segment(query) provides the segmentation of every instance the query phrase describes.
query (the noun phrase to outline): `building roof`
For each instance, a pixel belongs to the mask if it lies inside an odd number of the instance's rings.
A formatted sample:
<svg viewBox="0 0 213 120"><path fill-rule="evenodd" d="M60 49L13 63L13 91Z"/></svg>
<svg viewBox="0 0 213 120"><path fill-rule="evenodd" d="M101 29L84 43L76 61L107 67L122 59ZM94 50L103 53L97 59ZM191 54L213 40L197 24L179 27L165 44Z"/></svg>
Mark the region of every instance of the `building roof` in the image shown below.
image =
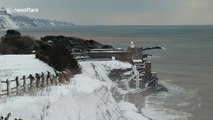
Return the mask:
<svg viewBox="0 0 213 120"><path fill-rule="evenodd" d="M142 59L132 59L133 64L134 63L143 62Z"/></svg>

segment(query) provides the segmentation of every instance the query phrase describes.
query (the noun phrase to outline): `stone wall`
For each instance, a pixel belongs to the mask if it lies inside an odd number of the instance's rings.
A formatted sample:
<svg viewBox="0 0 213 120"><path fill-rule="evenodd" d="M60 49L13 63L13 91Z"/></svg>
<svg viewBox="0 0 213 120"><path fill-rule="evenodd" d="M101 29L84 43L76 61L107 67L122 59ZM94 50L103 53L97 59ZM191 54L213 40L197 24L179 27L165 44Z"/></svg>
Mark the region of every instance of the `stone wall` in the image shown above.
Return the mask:
<svg viewBox="0 0 213 120"><path fill-rule="evenodd" d="M107 58L112 59L110 58L115 57L115 60L128 61L128 62L131 61L132 57L132 52L128 51L121 51L117 52L93 52L86 54L92 58Z"/></svg>
<svg viewBox="0 0 213 120"><path fill-rule="evenodd" d="M133 59L142 59L143 53L143 48L141 47L136 47L134 48L128 48L128 50L126 51L98 51L94 52L82 53L72 53L72 54L74 57L79 56L88 56L95 59L107 58L112 59L112 57L115 57L115 60L125 61L129 62Z"/></svg>
<svg viewBox="0 0 213 120"><path fill-rule="evenodd" d="M129 46L128 51L132 52L132 59L142 59L143 53L143 48L141 47L136 47L132 48L130 47Z"/></svg>

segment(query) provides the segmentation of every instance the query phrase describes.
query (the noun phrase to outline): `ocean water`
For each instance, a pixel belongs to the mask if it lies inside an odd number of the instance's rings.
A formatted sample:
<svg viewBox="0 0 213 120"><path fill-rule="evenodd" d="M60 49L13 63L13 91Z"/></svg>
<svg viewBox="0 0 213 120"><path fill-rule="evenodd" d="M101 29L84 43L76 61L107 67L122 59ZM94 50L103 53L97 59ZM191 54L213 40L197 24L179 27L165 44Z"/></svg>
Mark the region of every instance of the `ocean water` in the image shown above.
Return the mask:
<svg viewBox="0 0 213 120"><path fill-rule="evenodd" d="M22 34L32 36L38 39L43 36L48 35L61 35L81 37L87 39L93 39L106 44L110 44L116 47L128 47L131 40L134 41L137 46L153 46L157 45L162 46L166 49L145 51L145 52L154 55L148 59L152 62L152 71L156 71L160 80L159 82L168 88L169 92L162 92L150 95L145 98L145 105L142 111L144 115L154 120L213 120L213 113L212 115L213 108L213 34L213 26L204 25L206 26L79 26L55 28L31 29L21 30ZM0 36L4 34L4 32L0 32Z"/></svg>

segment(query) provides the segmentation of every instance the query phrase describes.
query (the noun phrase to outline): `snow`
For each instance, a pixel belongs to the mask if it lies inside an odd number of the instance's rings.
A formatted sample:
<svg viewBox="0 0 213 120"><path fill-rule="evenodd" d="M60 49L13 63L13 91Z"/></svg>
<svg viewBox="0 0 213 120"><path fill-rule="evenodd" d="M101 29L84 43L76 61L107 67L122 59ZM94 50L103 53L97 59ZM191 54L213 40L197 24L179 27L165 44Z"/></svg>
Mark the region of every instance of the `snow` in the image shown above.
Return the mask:
<svg viewBox="0 0 213 120"><path fill-rule="evenodd" d="M21 76L26 75L38 73L49 71L49 72L54 73L54 69L49 66L45 63L37 59L35 59L35 55L33 54L31 55L0 55L0 80L5 81L7 79L11 80L15 79L16 76L23 77Z"/></svg>
<svg viewBox="0 0 213 120"><path fill-rule="evenodd" d="M71 80L70 84L68 84L57 86L50 86L46 88L37 90L31 95L26 94L25 96L16 96L4 99L2 97L0 100L0 114L4 116L11 111L12 119L17 118L21 118L25 120L91 120L103 120L107 119L114 120L148 120L140 114L136 112L136 107L132 104L124 102L117 103L114 99L111 92L109 87L113 84L107 76L110 69L118 68L127 68L132 66L130 64L117 61L89 61L85 62L80 62L82 69L82 73L74 76ZM48 71L53 71L53 69L44 63L36 59L35 59L34 55L2 55L0 58L1 78L14 78L14 76L32 73Z"/></svg>
<svg viewBox="0 0 213 120"><path fill-rule="evenodd" d="M131 68L132 66L130 63L118 61L119 60L107 61L97 61L93 60L95 61L86 61L80 62L80 65L84 66L84 64L88 64L87 65L92 63L93 64L96 66L100 66L105 72L109 73L111 70L116 69L122 69ZM88 70L87 72L89 72Z"/></svg>
<svg viewBox="0 0 213 120"><path fill-rule="evenodd" d="M13 21L10 14L8 14L8 13L5 9L1 9L0 12L0 30L6 29L7 27L7 29L12 28L16 29L19 28L17 24Z"/></svg>
<svg viewBox="0 0 213 120"><path fill-rule="evenodd" d="M105 81L105 82L110 89L113 85L112 81L109 79L108 75L111 70L116 69L122 69L131 68L131 64L128 63L115 60L111 61L87 61L79 62L79 63L82 67L82 71L88 74L93 76L94 78L99 79L103 81Z"/></svg>
<svg viewBox="0 0 213 120"><path fill-rule="evenodd" d="M0 21L1 19L0 23L1 21L0 26L2 26L2 28L0 28L0 29L5 28L11 28L15 29L19 28L15 22L9 17L11 16L5 15L0 15Z"/></svg>
<svg viewBox="0 0 213 120"><path fill-rule="evenodd" d="M135 64L135 62L142 62L142 60L140 59L134 59L132 60Z"/></svg>
<svg viewBox="0 0 213 120"><path fill-rule="evenodd" d="M97 82L97 79L91 78L86 74L81 74L81 77L78 77L75 79L79 81L75 83L76 90L79 92L91 93L96 90L99 89L100 89L104 86L106 86L105 82L99 81L101 82Z"/></svg>
<svg viewBox="0 0 213 120"><path fill-rule="evenodd" d="M119 103L119 105L122 111L125 111L125 115L126 114L128 118L126 119L131 120L141 120L141 117L142 115L135 112L138 112L138 110L135 106L135 105L128 102L122 101ZM147 118L143 118L143 120L150 120Z"/></svg>
<svg viewBox="0 0 213 120"><path fill-rule="evenodd" d="M21 15L13 13L14 14L9 14L6 10L2 10L2 12L0 9L0 30L15 29L23 28L27 28L44 27L49 27L66 26L73 26L74 24L72 23L56 21L49 20L43 19L38 19L26 16L27 15Z"/></svg>

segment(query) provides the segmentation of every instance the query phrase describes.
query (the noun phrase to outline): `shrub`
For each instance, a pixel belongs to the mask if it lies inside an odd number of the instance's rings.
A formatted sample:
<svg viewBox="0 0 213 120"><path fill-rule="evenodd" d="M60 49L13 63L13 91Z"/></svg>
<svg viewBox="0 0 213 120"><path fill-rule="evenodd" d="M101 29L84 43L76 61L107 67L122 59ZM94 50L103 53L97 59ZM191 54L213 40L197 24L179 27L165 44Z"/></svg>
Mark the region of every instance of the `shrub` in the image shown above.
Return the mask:
<svg viewBox="0 0 213 120"><path fill-rule="evenodd" d="M0 53L3 54L14 54L14 53L18 52L18 48L15 47L8 44L2 43L0 45Z"/></svg>
<svg viewBox="0 0 213 120"><path fill-rule="evenodd" d="M77 60L71 55L69 51L64 45L59 43L49 44L46 42L42 41L38 41L36 47L36 57L45 62L51 66L55 69L59 71L63 71L67 70L71 71L75 74L81 71L80 70Z"/></svg>
<svg viewBox="0 0 213 120"><path fill-rule="evenodd" d="M33 46L35 42L34 38L33 38L29 36L21 36L21 33L17 32L19 31L13 30L8 30L5 36L3 37L1 37L0 50L1 53L4 54L28 54L32 53L33 47ZM6 46L8 47L5 47Z"/></svg>
<svg viewBox="0 0 213 120"><path fill-rule="evenodd" d="M12 30L7 30L7 31L5 36L9 37L7 36L14 37L20 37L21 35L21 33L19 31L15 30L14 30L10 29Z"/></svg>
<svg viewBox="0 0 213 120"><path fill-rule="evenodd" d="M79 69L78 63L66 48L64 45L60 44L54 44L51 51L50 50L50 54L49 58L51 62L51 63L55 68L56 69L60 71L62 71L66 69L72 70L73 69Z"/></svg>

